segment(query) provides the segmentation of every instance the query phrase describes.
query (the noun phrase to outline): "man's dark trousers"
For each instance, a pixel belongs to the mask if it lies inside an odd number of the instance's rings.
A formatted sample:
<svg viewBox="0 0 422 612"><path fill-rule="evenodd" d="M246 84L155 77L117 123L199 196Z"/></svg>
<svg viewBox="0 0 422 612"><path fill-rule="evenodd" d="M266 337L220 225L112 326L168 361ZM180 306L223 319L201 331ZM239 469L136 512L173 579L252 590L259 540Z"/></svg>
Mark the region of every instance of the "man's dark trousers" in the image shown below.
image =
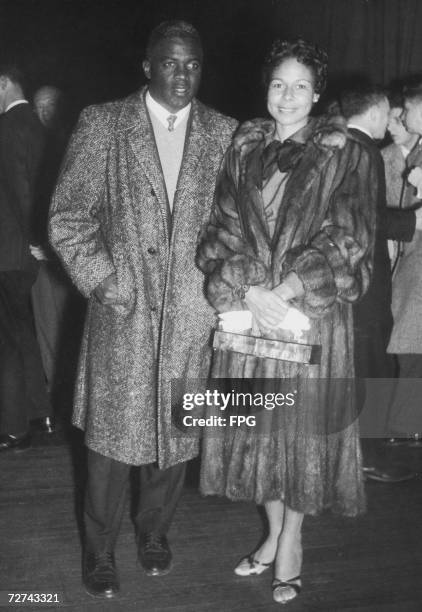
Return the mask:
<svg viewBox="0 0 422 612"><path fill-rule="evenodd" d="M51 413L50 403L47 393L44 374L42 368L39 347L36 339L30 303L31 288L37 273L30 271L0 271L0 433L9 434L24 434L28 429L30 420L42 417Z"/></svg>
<svg viewBox="0 0 422 612"><path fill-rule="evenodd" d="M38 272L38 266L30 251L30 244L35 244L32 240L33 219L36 214L36 187L44 146L44 128L28 103L18 103L0 116L0 433L16 435L28 431L30 420L51 415L52 411L47 394L45 376L42 370L41 358L35 335L30 299L31 288Z"/></svg>
<svg viewBox="0 0 422 612"><path fill-rule="evenodd" d="M100 553L113 551L119 531L127 495L130 471L132 466L107 457L88 449L88 479L86 491L84 512L85 534L85 549L90 552ZM134 519L137 533L153 532L164 535L168 532L183 487L187 462L183 462L161 471L155 463L136 467L140 492Z"/></svg>

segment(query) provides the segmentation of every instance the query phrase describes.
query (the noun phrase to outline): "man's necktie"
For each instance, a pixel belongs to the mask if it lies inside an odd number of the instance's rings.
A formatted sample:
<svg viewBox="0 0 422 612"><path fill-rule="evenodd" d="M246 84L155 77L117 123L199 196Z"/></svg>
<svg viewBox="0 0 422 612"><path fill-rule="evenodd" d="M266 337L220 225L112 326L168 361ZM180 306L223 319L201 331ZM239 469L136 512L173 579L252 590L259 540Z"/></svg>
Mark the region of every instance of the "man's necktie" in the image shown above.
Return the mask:
<svg viewBox="0 0 422 612"><path fill-rule="evenodd" d="M177 118L177 115L172 115L174 114L167 116L168 127L168 131L170 131L170 132L174 130L174 125Z"/></svg>

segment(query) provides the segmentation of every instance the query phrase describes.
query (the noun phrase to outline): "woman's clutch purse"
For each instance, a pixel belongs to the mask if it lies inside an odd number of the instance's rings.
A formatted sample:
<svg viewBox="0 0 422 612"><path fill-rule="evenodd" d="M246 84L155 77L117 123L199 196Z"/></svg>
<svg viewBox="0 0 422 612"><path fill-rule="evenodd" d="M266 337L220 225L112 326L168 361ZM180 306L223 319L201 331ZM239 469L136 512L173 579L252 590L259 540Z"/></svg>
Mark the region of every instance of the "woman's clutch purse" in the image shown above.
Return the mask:
<svg viewBox="0 0 422 612"><path fill-rule="evenodd" d="M302 332L310 329L310 322L308 317L291 306L277 330L278 339L276 340L260 337L252 334L253 324L252 312L246 310L225 312L219 315L218 327L214 334L213 349L236 352L263 358L270 358L285 361L290 361L307 364L320 364L321 346L301 343L300 339ZM297 341L291 342L292 331ZM284 329L286 333L286 340L282 339Z"/></svg>

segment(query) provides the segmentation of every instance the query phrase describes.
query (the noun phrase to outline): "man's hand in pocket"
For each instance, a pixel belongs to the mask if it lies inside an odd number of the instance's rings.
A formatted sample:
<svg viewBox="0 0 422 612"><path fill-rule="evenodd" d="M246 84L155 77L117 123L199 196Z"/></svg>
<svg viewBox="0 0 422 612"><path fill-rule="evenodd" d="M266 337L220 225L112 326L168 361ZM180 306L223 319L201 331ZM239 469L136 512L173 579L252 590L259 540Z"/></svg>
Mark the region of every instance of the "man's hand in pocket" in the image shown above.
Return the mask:
<svg viewBox="0 0 422 612"><path fill-rule="evenodd" d="M96 297L102 304L107 305L115 304L117 300L118 296L117 278L115 273L112 273L98 285L94 291Z"/></svg>

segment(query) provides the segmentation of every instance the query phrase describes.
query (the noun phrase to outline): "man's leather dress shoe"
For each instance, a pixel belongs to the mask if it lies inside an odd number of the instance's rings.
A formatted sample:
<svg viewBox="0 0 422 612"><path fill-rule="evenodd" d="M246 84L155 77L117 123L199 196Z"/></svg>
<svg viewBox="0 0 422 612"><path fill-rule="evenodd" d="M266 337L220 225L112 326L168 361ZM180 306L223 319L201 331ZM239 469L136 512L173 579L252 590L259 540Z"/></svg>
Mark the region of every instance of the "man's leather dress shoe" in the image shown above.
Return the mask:
<svg viewBox="0 0 422 612"><path fill-rule="evenodd" d="M38 418L31 421L31 427L36 431L48 434L53 434L56 430L55 424L52 416L45 416L47 417Z"/></svg>
<svg viewBox="0 0 422 612"><path fill-rule="evenodd" d="M110 552L99 554L89 552L84 555L83 580L86 591L91 595L98 598L105 598L109 599L115 597L118 593L120 589L114 558L114 554Z"/></svg>
<svg viewBox="0 0 422 612"><path fill-rule="evenodd" d="M29 433L24 433L26 434L20 436L16 436L11 434L0 434L0 452L11 450L19 451L28 449L31 445L31 439Z"/></svg>
<svg viewBox="0 0 422 612"><path fill-rule="evenodd" d="M372 467L364 467L363 470L366 478L380 482L387 483L397 483L413 479L416 475L416 473L403 466L395 465L384 468Z"/></svg>
<svg viewBox="0 0 422 612"><path fill-rule="evenodd" d="M160 576L169 573L171 570L172 554L166 536L153 532L141 533L139 537L138 548L138 558L141 565L147 575L152 576Z"/></svg>

